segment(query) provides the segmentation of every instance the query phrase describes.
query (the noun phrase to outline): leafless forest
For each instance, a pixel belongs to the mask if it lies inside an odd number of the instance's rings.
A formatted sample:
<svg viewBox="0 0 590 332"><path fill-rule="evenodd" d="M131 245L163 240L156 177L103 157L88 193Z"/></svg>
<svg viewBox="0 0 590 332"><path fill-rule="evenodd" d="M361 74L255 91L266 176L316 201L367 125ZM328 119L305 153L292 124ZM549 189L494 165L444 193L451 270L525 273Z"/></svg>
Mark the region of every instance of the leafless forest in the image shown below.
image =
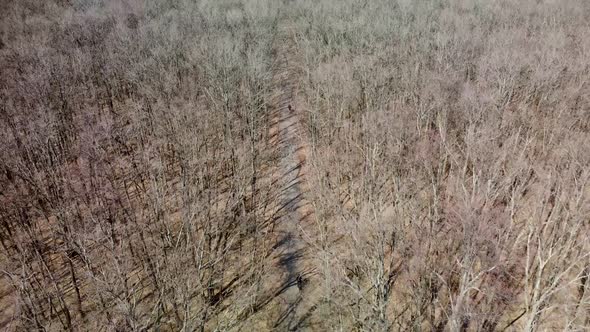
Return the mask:
<svg viewBox="0 0 590 332"><path fill-rule="evenodd" d="M582 0L0 0L0 330L13 331L584 331L590 329L590 1Z"/></svg>

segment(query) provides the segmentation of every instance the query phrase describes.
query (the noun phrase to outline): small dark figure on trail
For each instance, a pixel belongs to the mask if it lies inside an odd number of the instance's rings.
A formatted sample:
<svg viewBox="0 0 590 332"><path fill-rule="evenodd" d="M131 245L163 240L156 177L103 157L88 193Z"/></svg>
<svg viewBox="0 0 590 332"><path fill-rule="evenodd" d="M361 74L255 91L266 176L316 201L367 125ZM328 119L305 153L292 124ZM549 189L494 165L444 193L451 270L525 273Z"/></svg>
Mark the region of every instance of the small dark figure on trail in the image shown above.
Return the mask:
<svg viewBox="0 0 590 332"><path fill-rule="evenodd" d="M304 285L304 281L303 277L299 274L296 278L296 280L297 286L300 291L302 290Z"/></svg>
<svg viewBox="0 0 590 332"><path fill-rule="evenodd" d="M290 104L288 106L288 110L292 112L294 110Z"/></svg>

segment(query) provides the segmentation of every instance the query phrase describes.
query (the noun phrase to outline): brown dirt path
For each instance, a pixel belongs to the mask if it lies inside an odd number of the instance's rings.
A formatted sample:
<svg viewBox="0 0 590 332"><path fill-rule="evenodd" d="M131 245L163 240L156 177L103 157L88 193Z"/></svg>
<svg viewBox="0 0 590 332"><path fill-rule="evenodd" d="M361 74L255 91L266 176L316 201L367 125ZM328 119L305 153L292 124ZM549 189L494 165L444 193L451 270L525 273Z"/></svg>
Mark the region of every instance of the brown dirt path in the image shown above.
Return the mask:
<svg viewBox="0 0 590 332"><path fill-rule="evenodd" d="M303 113L296 103L296 98L298 79L297 66L297 52L293 36L287 24L283 24L279 29L274 45L275 62L273 70L273 85L275 89L275 93L272 103L271 138L272 146L276 147L280 154L280 158L276 183L280 187L279 202L280 216L277 227L278 237L277 249L280 253L278 263L281 268L283 276L283 283L288 287L280 296L282 300L282 311L275 324L276 330L285 330L292 331L304 329L304 313L306 295L309 289L309 266L306 262L306 257L308 253L302 231L311 214L311 208L305 197L306 186L305 179L306 143L302 121Z"/></svg>

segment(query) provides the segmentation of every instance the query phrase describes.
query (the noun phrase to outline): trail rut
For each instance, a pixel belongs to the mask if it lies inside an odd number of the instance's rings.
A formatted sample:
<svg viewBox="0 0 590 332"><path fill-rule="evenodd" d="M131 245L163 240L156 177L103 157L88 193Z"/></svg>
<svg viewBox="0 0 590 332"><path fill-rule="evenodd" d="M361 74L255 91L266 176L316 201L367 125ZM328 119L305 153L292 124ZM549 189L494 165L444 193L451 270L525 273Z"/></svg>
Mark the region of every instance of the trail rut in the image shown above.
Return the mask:
<svg viewBox="0 0 590 332"><path fill-rule="evenodd" d="M282 312L275 325L276 330L300 330L301 320L299 311L306 285L305 260L306 248L301 232L303 224L309 213L309 208L305 196L304 174L305 162L307 158L302 125L302 115L295 102L295 96L297 89L297 73L294 66L296 51L292 37L287 26L281 26L274 45L275 60L272 81L275 91L271 126L273 146L278 150L280 158L278 168L277 183L280 187L279 204L281 210L278 226L278 232L279 236L277 246L280 254L278 263L282 269L283 277L283 283L287 287L281 295L283 306Z"/></svg>

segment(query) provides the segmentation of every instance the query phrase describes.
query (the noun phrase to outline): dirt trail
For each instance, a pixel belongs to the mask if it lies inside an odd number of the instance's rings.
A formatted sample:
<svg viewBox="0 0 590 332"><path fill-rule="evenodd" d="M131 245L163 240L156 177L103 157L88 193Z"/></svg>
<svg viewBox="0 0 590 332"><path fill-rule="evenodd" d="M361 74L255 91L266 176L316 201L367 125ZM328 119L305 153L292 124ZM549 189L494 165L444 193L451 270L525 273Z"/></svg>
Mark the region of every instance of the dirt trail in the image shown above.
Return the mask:
<svg viewBox="0 0 590 332"><path fill-rule="evenodd" d="M305 244L301 231L304 223L310 212L309 206L305 199L304 171L306 156L302 123L302 115L295 102L296 86L298 82L295 67L296 60L295 56L296 52L293 39L287 26L279 27L278 35L274 44L275 60L273 72L273 85L276 89L273 107L271 133L272 145L276 147L280 154L280 161L276 184L280 186L279 203L281 211L278 227L279 236L277 249L281 252L279 262L283 275L283 282L287 287L284 292L280 295L283 302L282 312L275 325L275 329L293 331L302 329L302 304L306 290L307 276L305 265Z"/></svg>

